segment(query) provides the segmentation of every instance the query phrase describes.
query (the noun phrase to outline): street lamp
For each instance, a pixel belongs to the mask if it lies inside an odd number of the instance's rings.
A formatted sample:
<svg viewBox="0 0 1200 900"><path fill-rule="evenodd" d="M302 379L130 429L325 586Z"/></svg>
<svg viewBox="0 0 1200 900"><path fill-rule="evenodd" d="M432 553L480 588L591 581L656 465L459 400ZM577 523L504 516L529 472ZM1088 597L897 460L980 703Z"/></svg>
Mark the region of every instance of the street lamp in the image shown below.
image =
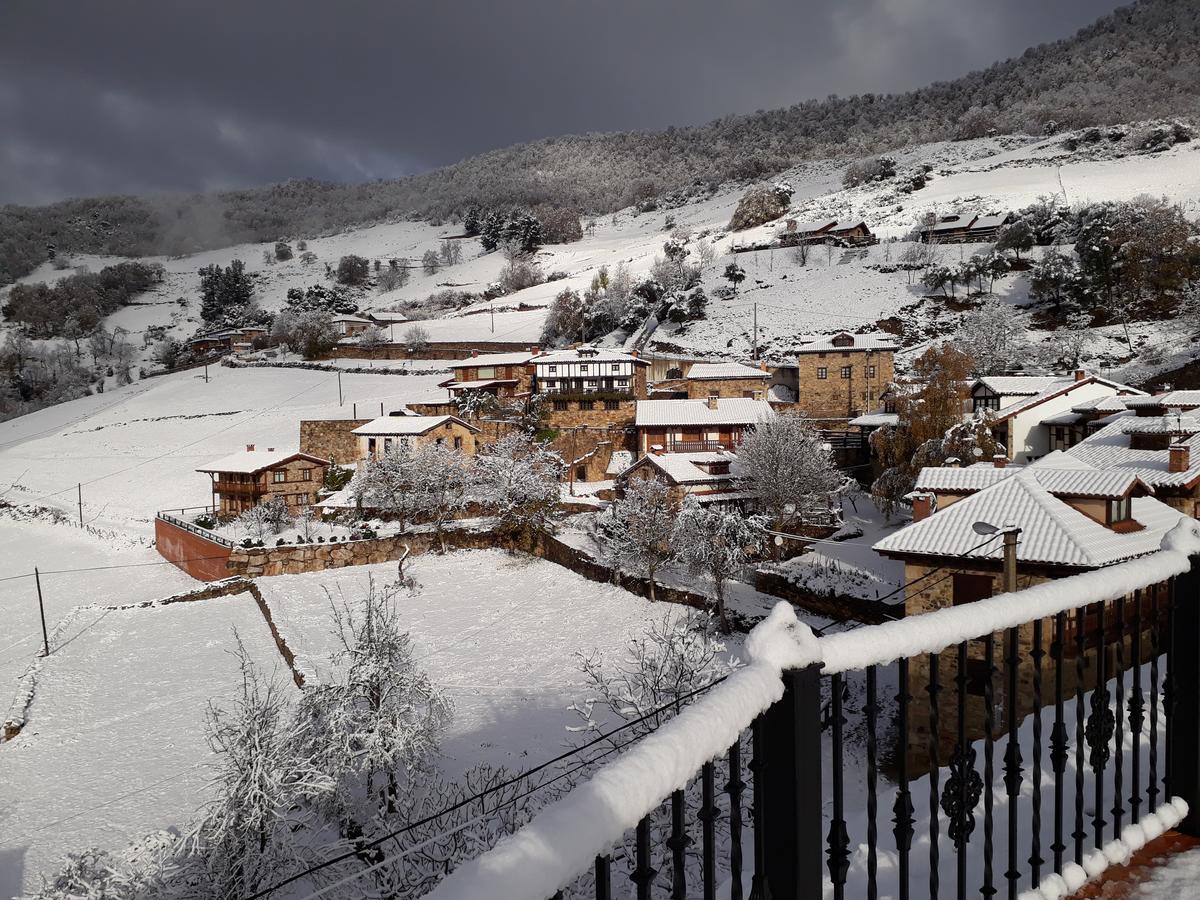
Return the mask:
<svg viewBox="0 0 1200 900"><path fill-rule="evenodd" d="M1002 534L1004 539L1003 590L1007 593L1015 592L1017 588L1016 554L1018 543L1018 537L1023 529L1010 523L1002 527L998 527L987 522L977 521L971 526L974 532L982 536L988 536Z"/></svg>

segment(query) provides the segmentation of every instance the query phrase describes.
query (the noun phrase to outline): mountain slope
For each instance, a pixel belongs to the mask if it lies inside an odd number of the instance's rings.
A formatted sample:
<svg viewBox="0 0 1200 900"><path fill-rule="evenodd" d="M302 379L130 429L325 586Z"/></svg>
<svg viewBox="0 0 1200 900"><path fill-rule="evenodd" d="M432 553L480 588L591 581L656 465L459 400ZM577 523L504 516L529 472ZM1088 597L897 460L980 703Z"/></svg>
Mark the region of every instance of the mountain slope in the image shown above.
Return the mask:
<svg viewBox="0 0 1200 900"><path fill-rule="evenodd" d="M1142 0L1097 21L1072 37L1030 49L1020 57L914 92L809 101L784 109L723 118L703 126L643 132L558 137L496 150L438 170L406 179L351 185L298 181L260 189L187 196L74 200L40 208L0 207L0 284L21 276L45 258L47 243L69 251L127 255L172 254L285 236L309 236L382 219L409 216L444 218L461 212L468 204L523 205L545 202L599 213L613 211L647 195L703 192L720 183L769 176L813 157L862 155L930 141L981 136L989 131L1038 133L1092 124L1198 113L1200 105L1200 6L1193 0Z"/></svg>

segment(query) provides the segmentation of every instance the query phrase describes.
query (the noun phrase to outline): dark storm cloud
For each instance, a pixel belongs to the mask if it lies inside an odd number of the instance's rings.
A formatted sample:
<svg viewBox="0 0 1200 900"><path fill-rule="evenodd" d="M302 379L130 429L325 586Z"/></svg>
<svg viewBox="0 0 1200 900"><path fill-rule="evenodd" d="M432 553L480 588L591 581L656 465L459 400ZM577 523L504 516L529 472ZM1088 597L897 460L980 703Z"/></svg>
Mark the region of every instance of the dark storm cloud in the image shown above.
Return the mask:
<svg viewBox="0 0 1200 900"><path fill-rule="evenodd" d="M6 0L0 7L0 202L39 203L74 195L244 186L304 176L356 181L416 172L519 141L572 132L664 128L836 94L900 91L960 74L1022 51L1028 45L1065 36L1119 5L1113 0L852 0L842 2L701 0L537 0L433 2L258 0L60 2L56 0Z"/></svg>

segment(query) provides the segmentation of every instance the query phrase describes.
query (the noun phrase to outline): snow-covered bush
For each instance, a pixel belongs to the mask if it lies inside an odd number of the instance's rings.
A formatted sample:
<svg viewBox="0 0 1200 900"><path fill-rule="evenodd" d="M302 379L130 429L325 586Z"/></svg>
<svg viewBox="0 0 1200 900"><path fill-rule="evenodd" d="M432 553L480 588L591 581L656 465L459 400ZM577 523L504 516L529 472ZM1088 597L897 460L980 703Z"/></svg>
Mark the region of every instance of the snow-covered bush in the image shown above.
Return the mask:
<svg viewBox="0 0 1200 900"><path fill-rule="evenodd" d="M281 496L275 495L268 501L254 506L240 514L235 521L238 526L246 530L255 540L260 541L273 534L277 534L285 529L290 522L290 518L286 504Z"/></svg>
<svg viewBox="0 0 1200 900"><path fill-rule="evenodd" d="M1010 304L994 298L964 316L957 337L958 344L975 359L976 375L998 374L1020 368L1028 357L1028 345L1026 335L1026 316Z"/></svg>
<svg viewBox="0 0 1200 900"><path fill-rule="evenodd" d="M844 187L851 188L867 182L882 181L894 177L897 171L895 160L887 156L881 156L853 161L848 167L843 176L842 182Z"/></svg>
<svg viewBox="0 0 1200 900"><path fill-rule="evenodd" d="M738 463L745 489L754 493L762 510L770 516L776 530L784 531L802 521L805 513L816 503L830 509L830 496L844 480L823 437L806 418L789 414L759 423L746 439L738 453Z"/></svg>
<svg viewBox="0 0 1200 900"><path fill-rule="evenodd" d="M602 522L603 533L608 549L620 564L637 574L645 574L649 582L651 602L656 599L656 572L673 557L672 536L675 522L680 509L680 502L665 482L657 478L631 480L619 501L613 505L608 515Z"/></svg>
<svg viewBox="0 0 1200 900"><path fill-rule="evenodd" d="M522 433L513 433L505 437L476 457L476 474L472 490L473 499L487 512L496 517L498 530L515 537L524 537L532 543L537 533L547 529L559 498L559 479L564 468L563 460L545 445Z"/></svg>

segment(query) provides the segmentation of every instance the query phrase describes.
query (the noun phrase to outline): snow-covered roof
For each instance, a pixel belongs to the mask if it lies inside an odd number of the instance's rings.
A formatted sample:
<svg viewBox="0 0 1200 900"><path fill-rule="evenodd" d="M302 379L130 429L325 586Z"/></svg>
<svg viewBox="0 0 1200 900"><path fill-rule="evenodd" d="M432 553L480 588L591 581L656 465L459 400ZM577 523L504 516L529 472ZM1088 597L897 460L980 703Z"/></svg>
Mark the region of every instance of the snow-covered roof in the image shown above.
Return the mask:
<svg viewBox="0 0 1200 900"><path fill-rule="evenodd" d="M896 351L900 349L896 339L887 335L872 335L850 334L843 332L801 346L796 352L802 354L821 352L832 352L863 350ZM844 336L852 337L853 343L842 346L833 344L833 339Z"/></svg>
<svg viewBox="0 0 1200 900"><path fill-rule="evenodd" d="M269 448L265 450L244 450L221 458L204 466L197 468L197 472L223 472L243 474L253 474L297 458L308 460L321 465L328 465L331 461L292 449L279 450Z"/></svg>
<svg viewBox="0 0 1200 900"><path fill-rule="evenodd" d="M1163 535L1186 515L1151 497L1135 498L1131 503L1133 517L1143 528L1130 532L1118 532L1102 525L1053 495L1040 481L1034 470L1028 468L895 533L873 545L878 552L889 554L1002 559L1003 546L999 536L981 547L985 540L971 527L981 520L998 526L1015 525L1022 529L1017 548L1018 561L1088 568L1100 567L1160 550Z"/></svg>
<svg viewBox="0 0 1200 900"><path fill-rule="evenodd" d="M487 380L464 381L462 382L454 381L444 382L445 385L456 390L472 390L483 389L494 386L517 384L516 380L512 379L489 379Z"/></svg>
<svg viewBox="0 0 1200 900"><path fill-rule="evenodd" d="M1072 406L1071 411L1077 413L1088 413L1092 412L1107 413L1124 411L1127 407L1127 401L1136 398L1116 395L1088 399Z"/></svg>
<svg viewBox="0 0 1200 900"><path fill-rule="evenodd" d="M866 221L860 218L839 220L832 225L829 230L833 232L852 230L859 226L868 227Z"/></svg>
<svg viewBox="0 0 1200 900"><path fill-rule="evenodd" d="M333 317L330 321L333 323L345 323L369 325L373 324L372 320L349 314L341 314Z"/></svg>
<svg viewBox="0 0 1200 900"><path fill-rule="evenodd" d="M780 384L773 384L768 388L767 397L769 401L783 403L795 403L798 399L796 391L788 385Z"/></svg>
<svg viewBox="0 0 1200 900"><path fill-rule="evenodd" d="M794 232L811 234L824 231L829 229L837 223L837 220L827 218L806 222L798 222Z"/></svg>
<svg viewBox="0 0 1200 900"><path fill-rule="evenodd" d="M1193 408L1200 407L1200 390L1175 390L1151 396L1145 395L1135 398L1131 398L1126 401L1126 406L1131 409L1157 407L1170 408L1174 407L1183 408Z"/></svg>
<svg viewBox="0 0 1200 900"><path fill-rule="evenodd" d="M485 367L511 365L521 365L527 363L534 358L535 354L530 352L508 352L506 353L482 354L449 363L448 368Z"/></svg>
<svg viewBox="0 0 1200 900"><path fill-rule="evenodd" d="M877 412L873 412L864 414L850 420L847 424L864 427L896 426L899 422L899 415L895 413Z"/></svg>
<svg viewBox="0 0 1200 900"><path fill-rule="evenodd" d="M363 436L376 436L419 435L424 434L449 422L454 422L473 431L479 430L454 416L446 415L433 416L415 415L405 415L403 416L387 416L379 417L366 424L352 430L351 434Z"/></svg>
<svg viewBox="0 0 1200 900"><path fill-rule="evenodd" d="M606 469L606 474L611 475L618 475L630 467L633 462L633 452L626 450L615 450L612 454L608 465Z"/></svg>
<svg viewBox="0 0 1200 900"><path fill-rule="evenodd" d="M1054 384L1063 380L1061 376L1052 375L1046 376L1018 375L1020 376L986 376L978 378L972 388L983 386L1002 396L1033 396L1041 393Z"/></svg>
<svg viewBox="0 0 1200 900"><path fill-rule="evenodd" d="M1060 426L1077 424L1084 418L1082 414L1071 411L1066 411L1050 416L1041 420L1039 424L1047 426Z"/></svg>
<svg viewBox="0 0 1200 900"><path fill-rule="evenodd" d="M584 347L556 350L543 352L533 360L536 365L569 363L574 362L586 363L599 362L632 362L643 365L650 365L647 361L620 350L583 346Z"/></svg>
<svg viewBox="0 0 1200 900"><path fill-rule="evenodd" d="M963 468L949 466L923 467L915 480L914 491L922 492L973 493L991 486L1015 474L1007 468L999 468L991 464L982 464Z"/></svg>
<svg viewBox="0 0 1200 900"><path fill-rule="evenodd" d="M371 311L366 314L373 320L378 323L396 323L409 321L408 317L397 311Z"/></svg>
<svg viewBox="0 0 1200 900"><path fill-rule="evenodd" d="M1162 416L1138 417L1127 417L1122 422L1121 429L1124 434L1177 434L1181 436L1188 436L1200 433L1200 418L1187 415L1166 415Z"/></svg>
<svg viewBox="0 0 1200 900"><path fill-rule="evenodd" d="M638 466L651 466L659 470L670 481L676 484L688 484L730 481L738 474L733 471L719 474L710 473L704 466L725 463L736 464L737 456L733 452L713 451L707 452L649 454L624 471L626 472Z"/></svg>
<svg viewBox="0 0 1200 900"><path fill-rule="evenodd" d="M996 414L995 422L1000 422L1036 407L1049 400L1068 394L1085 385L1101 385L1126 394L1135 395L1143 393L1134 387L1109 380L1097 375L1090 375L1082 378L1059 378L1035 395L1026 397L1003 407Z"/></svg>
<svg viewBox="0 0 1200 900"><path fill-rule="evenodd" d="M997 228L1003 225L1008 216L1008 213L998 213L998 214L978 216L971 225L972 230L978 229Z"/></svg>
<svg viewBox="0 0 1200 900"><path fill-rule="evenodd" d="M943 215L937 222L922 226L920 230L930 232L935 232L949 230L955 230L971 226L979 218L977 213Z"/></svg>
<svg viewBox="0 0 1200 900"><path fill-rule="evenodd" d="M1069 456L1083 461L1096 468L1115 468L1134 473L1151 487L1172 487L1188 485L1200 480L1200 433L1183 439L1178 442L1190 448L1190 467L1182 472L1169 472L1169 450L1133 449L1130 445L1130 436L1122 429L1135 418L1131 412L1113 414L1109 423L1065 452Z"/></svg>
<svg viewBox="0 0 1200 900"><path fill-rule="evenodd" d="M965 468L947 467L922 467L914 485L914 491L939 493L968 494L986 489L1023 471L1029 471L1042 487L1058 497L1121 498L1139 483L1149 488L1135 473L1125 470L1094 469L1062 454L1055 458L1062 468L1047 464L1034 464L1024 469L1012 466L998 467L991 464L981 464Z"/></svg>
<svg viewBox="0 0 1200 900"><path fill-rule="evenodd" d="M770 378L769 373L761 369L737 362L723 362L721 363L696 363L691 366L686 377L690 380L746 379L751 378Z"/></svg>
<svg viewBox="0 0 1200 900"><path fill-rule="evenodd" d="M637 402L635 424L639 427L672 426L738 425L751 424L775 418L776 414L771 406L765 401L742 398L721 398L716 401L716 408L710 408L708 400L645 400Z"/></svg>

